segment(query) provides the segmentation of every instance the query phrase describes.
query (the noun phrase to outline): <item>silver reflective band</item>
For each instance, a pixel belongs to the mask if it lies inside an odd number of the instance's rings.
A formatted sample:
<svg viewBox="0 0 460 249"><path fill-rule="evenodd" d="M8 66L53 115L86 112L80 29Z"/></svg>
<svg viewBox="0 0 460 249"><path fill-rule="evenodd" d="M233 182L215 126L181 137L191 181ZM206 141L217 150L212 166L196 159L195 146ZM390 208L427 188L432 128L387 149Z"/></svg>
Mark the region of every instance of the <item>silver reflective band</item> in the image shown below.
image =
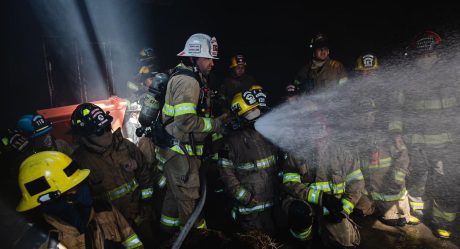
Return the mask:
<svg viewBox="0 0 460 249"><path fill-rule="evenodd" d="M264 211L264 210L273 206L273 203L271 202L267 202L250 208L242 207L238 207L238 209L239 213L244 214L248 214L250 213Z"/></svg>
<svg viewBox="0 0 460 249"><path fill-rule="evenodd" d="M254 163L243 163L237 164L236 168L242 170L252 170L263 169L268 168L276 164L276 157L273 155L272 155L268 157L260 160L258 160Z"/></svg>
<svg viewBox="0 0 460 249"><path fill-rule="evenodd" d="M153 188L145 188L147 189L142 189L141 193L142 195L142 199L146 199L151 197L153 194Z"/></svg>

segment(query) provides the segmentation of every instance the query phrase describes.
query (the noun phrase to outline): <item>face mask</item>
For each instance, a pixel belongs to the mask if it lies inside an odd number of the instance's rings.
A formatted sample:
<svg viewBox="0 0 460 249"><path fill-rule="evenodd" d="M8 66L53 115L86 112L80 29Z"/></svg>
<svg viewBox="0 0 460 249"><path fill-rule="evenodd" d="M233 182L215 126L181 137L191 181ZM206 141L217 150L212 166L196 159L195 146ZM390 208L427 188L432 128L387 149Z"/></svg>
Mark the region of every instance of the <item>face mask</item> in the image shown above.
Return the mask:
<svg viewBox="0 0 460 249"><path fill-rule="evenodd" d="M79 205L85 207L90 207L92 204L92 198L90 192L89 187L87 183L82 183L79 187L76 193L63 196L68 203L74 205Z"/></svg>
<svg viewBox="0 0 460 249"><path fill-rule="evenodd" d="M247 120L250 121L257 119L261 114L260 109L257 108L255 109L243 117Z"/></svg>
<svg viewBox="0 0 460 249"><path fill-rule="evenodd" d="M101 136L96 135L92 135L88 136L88 140L92 143L101 147L106 148L110 147L110 146L112 143L112 135L111 131L104 131Z"/></svg>
<svg viewBox="0 0 460 249"><path fill-rule="evenodd" d="M49 203L47 203L43 206L42 211L46 214L57 217L70 224L78 229L80 233L84 233L86 229L90 216L92 207L92 198L87 183L82 183L76 193L72 194L64 194L58 199Z"/></svg>

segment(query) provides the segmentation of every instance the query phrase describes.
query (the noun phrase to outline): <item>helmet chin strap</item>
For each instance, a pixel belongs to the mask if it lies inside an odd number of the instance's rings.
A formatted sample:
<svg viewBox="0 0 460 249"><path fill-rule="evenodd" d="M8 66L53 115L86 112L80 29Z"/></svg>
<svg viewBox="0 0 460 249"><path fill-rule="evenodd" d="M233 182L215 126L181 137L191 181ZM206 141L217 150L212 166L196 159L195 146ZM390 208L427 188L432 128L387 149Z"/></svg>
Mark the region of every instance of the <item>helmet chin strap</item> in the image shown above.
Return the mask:
<svg viewBox="0 0 460 249"><path fill-rule="evenodd" d="M199 73L199 71L200 73L199 68L196 62L197 60L197 58L195 57L189 57L192 64L192 69L194 73Z"/></svg>

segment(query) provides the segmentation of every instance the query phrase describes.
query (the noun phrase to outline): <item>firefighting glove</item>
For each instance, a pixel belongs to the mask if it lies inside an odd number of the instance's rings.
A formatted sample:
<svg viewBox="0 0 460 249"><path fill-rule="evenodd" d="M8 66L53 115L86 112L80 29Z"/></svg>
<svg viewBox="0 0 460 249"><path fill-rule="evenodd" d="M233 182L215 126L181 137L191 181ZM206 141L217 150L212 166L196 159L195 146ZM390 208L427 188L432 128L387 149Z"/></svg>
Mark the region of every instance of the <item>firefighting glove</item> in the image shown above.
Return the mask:
<svg viewBox="0 0 460 249"><path fill-rule="evenodd" d="M331 214L335 216L344 217L344 216L342 213L343 209L343 205L341 200L332 195L323 193L322 195L321 202L322 206L326 208Z"/></svg>
<svg viewBox="0 0 460 249"><path fill-rule="evenodd" d="M378 217L379 220L384 224L390 226L397 226L402 227L406 225L407 223L406 219L405 218L391 219L385 219L382 217Z"/></svg>
<svg viewBox="0 0 460 249"><path fill-rule="evenodd" d="M219 116L220 117L215 118L218 123L220 123L220 124L223 128L224 124L226 124L227 123L229 119L229 115L226 113L223 114Z"/></svg>
<svg viewBox="0 0 460 249"><path fill-rule="evenodd" d="M253 197L252 196L248 204L246 205L249 207L254 207L258 205L260 203Z"/></svg>

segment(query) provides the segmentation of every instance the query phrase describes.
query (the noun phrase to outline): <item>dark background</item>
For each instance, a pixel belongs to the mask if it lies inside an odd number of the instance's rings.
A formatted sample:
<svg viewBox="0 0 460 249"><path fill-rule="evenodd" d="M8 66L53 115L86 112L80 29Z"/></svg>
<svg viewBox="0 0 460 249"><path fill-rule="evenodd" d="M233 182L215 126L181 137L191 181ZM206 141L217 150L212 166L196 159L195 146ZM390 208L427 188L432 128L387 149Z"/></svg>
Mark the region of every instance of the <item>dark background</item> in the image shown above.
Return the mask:
<svg viewBox="0 0 460 249"><path fill-rule="evenodd" d="M125 83L135 75L138 65L136 55L143 46L153 47L158 55L161 67L165 69L175 66L179 60L175 55L182 50L188 37L194 33L204 33L217 37L219 48L219 58L214 71L217 79L222 80L228 72L229 58L235 53L242 53L247 57L248 71L270 92L274 103L280 98L285 85L292 81L297 71L307 60L311 52L308 48L309 41L318 31L325 34L332 40L331 57L340 60L351 71L359 54L366 52L374 52L384 64L386 56L402 53L404 47L412 37L423 30L430 29L443 35L458 30L460 22L459 9L452 5L419 2L410 4L382 2L376 4L362 3L338 4L331 1L308 3L304 1L283 1L274 3L247 1L106 0L91 0L95 15L90 18L91 7L81 0L10 0L2 2L1 75L1 92L2 128L12 127L20 115L33 112L38 109L79 103L83 100L77 92L82 91L75 73L79 64L80 75L87 78L88 101L108 98L103 88L112 85L115 94L125 98L127 94ZM53 9L57 3L74 4L83 21L91 45L83 46L73 42L82 34L73 28L73 23L65 9ZM103 83L91 85L94 70L103 71ZM51 102L48 88L49 78L53 79L56 92ZM115 21L104 17L115 8ZM91 29L95 24L101 27L99 33ZM43 21L44 16L49 17L55 24ZM85 59L88 54L95 54L95 59ZM51 60L53 74L49 76L49 64Z"/></svg>

